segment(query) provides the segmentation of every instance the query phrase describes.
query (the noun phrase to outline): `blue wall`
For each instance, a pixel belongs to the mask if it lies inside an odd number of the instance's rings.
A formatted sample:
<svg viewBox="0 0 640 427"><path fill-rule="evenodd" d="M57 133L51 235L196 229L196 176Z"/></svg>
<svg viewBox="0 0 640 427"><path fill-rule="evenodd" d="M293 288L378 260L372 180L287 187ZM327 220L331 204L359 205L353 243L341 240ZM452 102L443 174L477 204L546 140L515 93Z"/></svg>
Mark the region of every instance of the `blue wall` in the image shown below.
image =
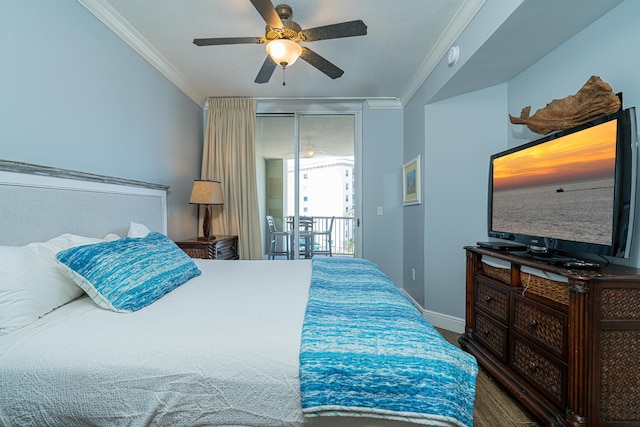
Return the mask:
<svg viewBox="0 0 640 427"><path fill-rule="evenodd" d="M171 185L169 196L169 235L178 239L194 236L197 228L195 209L187 204L193 179L199 178L202 141L203 116L201 108L183 93L81 5L77 1L9 0L0 3L0 158Z"/></svg>
<svg viewBox="0 0 640 427"><path fill-rule="evenodd" d="M542 108L553 99L558 99L576 93L592 74L598 76L611 85L615 93L624 92L624 107L635 106L640 108L640 26L638 22L640 15L640 2L627 0L509 82L509 94L508 101L510 114L518 116L523 106L532 105L532 115L537 109ZM520 125L510 125L509 146L515 146L541 137Z"/></svg>
<svg viewBox="0 0 640 427"><path fill-rule="evenodd" d="M473 92L431 104L425 107L425 132L426 136L424 189L427 196L425 204L424 261L426 280L424 284L426 297L424 308L430 311L464 317L465 299L465 254L462 247L486 239L486 214L487 186L490 155L505 148L506 132L505 127L507 84L497 86Z"/></svg>
<svg viewBox="0 0 640 427"><path fill-rule="evenodd" d="M361 185L362 203L361 216L365 233L362 233L362 257L376 262L385 273L400 287L404 286L402 271L403 260L402 245L402 222L403 218L402 195L402 177L401 168L397 165L402 164L402 143L403 113L401 109L372 109L364 102L362 124L363 130L362 165L362 181ZM378 207L382 207L382 215L378 215Z"/></svg>
<svg viewBox="0 0 640 427"><path fill-rule="evenodd" d="M404 160L418 154L424 155L424 207L413 212L406 208L404 215L404 288L427 309L451 318L461 329L464 316L464 278L465 260L461 246L486 239L486 187L489 155L511 146L518 145L540 137L523 127L509 124L507 113L518 116L523 106L532 105L532 112L553 100L575 93L591 75L599 75L612 86L615 92L624 92L624 106L640 106L640 58L637 54L640 36L637 20L640 15L640 2L627 0L507 83L437 102L431 102L431 98L447 80L445 74L453 75L456 69L447 69L442 61L405 108L404 123ZM456 43L461 45L461 52L469 52L463 45L468 42L472 48L481 44L473 37L487 37L496 26L495 16L505 12L497 1L488 0L481 10ZM424 270L424 280L414 284L408 281L409 268L417 263L417 270ZM637 237L629 264L640 267L640 238ZM460 161L452 165L451 153ZM636 230L640 228L640 217L636 222ZM425 117L419 117L423 109Z"/></svg>
<svg viewBox="0 0 640 427"><path fill-rule="evenodd" d="M487 159L493 147L506 147L506 128L503 123L497 136L495 123L506 120L499 115L506 114L506 89L488 90L459 96L432 104L432 99L438 92L509 16L522 0L501 0L486 2L456 41L461 53L458 63L451 68L444 57L404 108L404 162L419 154L423 155L423 204L405 207L403 211L403 288L421 305L428 310L459 319L464 316L464 253L461 246L475 243L479 236L486 235L486 206L477 207L477 202L486 203L486 172L488 164L477 150L485 150ZM455 325L429 318L435 325L455 329ZM440 155L459 155L458 161L440 159ZM469 224L484 224L480 228L471 234ZM488 138L491 142L487 147L481 148ZM414 281L411 274L412 267L416 273ZM436 230L437 240L433 234Z"/></svg>

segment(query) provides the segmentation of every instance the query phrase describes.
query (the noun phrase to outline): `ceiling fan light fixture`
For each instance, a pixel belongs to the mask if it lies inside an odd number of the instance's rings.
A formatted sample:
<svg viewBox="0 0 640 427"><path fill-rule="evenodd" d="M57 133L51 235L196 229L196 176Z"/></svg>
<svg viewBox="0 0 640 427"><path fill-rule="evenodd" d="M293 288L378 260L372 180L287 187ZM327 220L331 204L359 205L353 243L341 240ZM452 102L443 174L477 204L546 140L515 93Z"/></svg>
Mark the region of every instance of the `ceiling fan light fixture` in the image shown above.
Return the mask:
<svg viewBox="0 0 640 427"><path fill-rule="evenodd" d="M307 145L303 145L302 152L304 158L311 158L315 156L316 152L316 148L314 144L309 144Z"/></svg>
<svg viewBox="0 0 640 427"><path fill-rule="evenodd" d="M292 65L302 53L302 48L299 43L285 39L275 39L266 44L266 50L268 54L276 64L278 64L284 67Z"/></svg>

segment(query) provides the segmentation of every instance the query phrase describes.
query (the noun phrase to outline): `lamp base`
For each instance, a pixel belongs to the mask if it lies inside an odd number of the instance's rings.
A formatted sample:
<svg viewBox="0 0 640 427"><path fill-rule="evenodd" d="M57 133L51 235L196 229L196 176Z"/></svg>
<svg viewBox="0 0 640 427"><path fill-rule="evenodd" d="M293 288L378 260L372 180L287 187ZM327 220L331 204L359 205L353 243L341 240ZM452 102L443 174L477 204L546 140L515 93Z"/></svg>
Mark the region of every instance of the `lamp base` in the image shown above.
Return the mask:
<svg viewBox="0 0 640 427"><path fill-rule="evenodd" d="M197 240L199 241L203 241L207 242L208 241L212 241L216 239L216 236L211 236L207 237L198 237Z"/></svg>
<svg viewBox="0 0 640 427"><path fill-rule="evenodd" d="M206 241L210 240L210 218L209 207L205 205L205 213L203 221L203 237L202 237L197 240L201 240Z"/></svg>

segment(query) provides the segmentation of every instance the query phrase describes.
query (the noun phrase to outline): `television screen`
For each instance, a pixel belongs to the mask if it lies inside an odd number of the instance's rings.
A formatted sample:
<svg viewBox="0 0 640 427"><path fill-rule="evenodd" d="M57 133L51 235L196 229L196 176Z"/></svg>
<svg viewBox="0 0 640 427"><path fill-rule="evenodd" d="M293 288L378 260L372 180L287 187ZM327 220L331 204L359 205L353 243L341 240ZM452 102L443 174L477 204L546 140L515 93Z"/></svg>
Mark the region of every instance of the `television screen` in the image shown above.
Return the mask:
<svg viewBox="0 0 640 427"><path fill-rule="evenodd" d="M630 123L632 114L627 111L612 115L567 131L561 132L492 156L489 198L489 235L543 248L620 256L627 248L631 230L635 187L634 132Z"/></svg>

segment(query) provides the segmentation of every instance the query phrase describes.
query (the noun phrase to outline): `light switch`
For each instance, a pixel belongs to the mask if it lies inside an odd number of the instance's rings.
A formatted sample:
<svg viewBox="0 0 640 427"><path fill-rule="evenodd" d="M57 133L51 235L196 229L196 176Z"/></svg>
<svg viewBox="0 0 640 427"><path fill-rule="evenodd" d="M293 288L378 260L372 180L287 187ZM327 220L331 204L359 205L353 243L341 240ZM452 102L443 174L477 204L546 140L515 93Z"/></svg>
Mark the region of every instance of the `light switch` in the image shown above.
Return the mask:
<svg viewBox="0 0 640 427"><path fill-rule="evenodd" d="M378 216L382 216L383 214L383 208L384 207L381 206L377 207L377 214Z"/></svg>

